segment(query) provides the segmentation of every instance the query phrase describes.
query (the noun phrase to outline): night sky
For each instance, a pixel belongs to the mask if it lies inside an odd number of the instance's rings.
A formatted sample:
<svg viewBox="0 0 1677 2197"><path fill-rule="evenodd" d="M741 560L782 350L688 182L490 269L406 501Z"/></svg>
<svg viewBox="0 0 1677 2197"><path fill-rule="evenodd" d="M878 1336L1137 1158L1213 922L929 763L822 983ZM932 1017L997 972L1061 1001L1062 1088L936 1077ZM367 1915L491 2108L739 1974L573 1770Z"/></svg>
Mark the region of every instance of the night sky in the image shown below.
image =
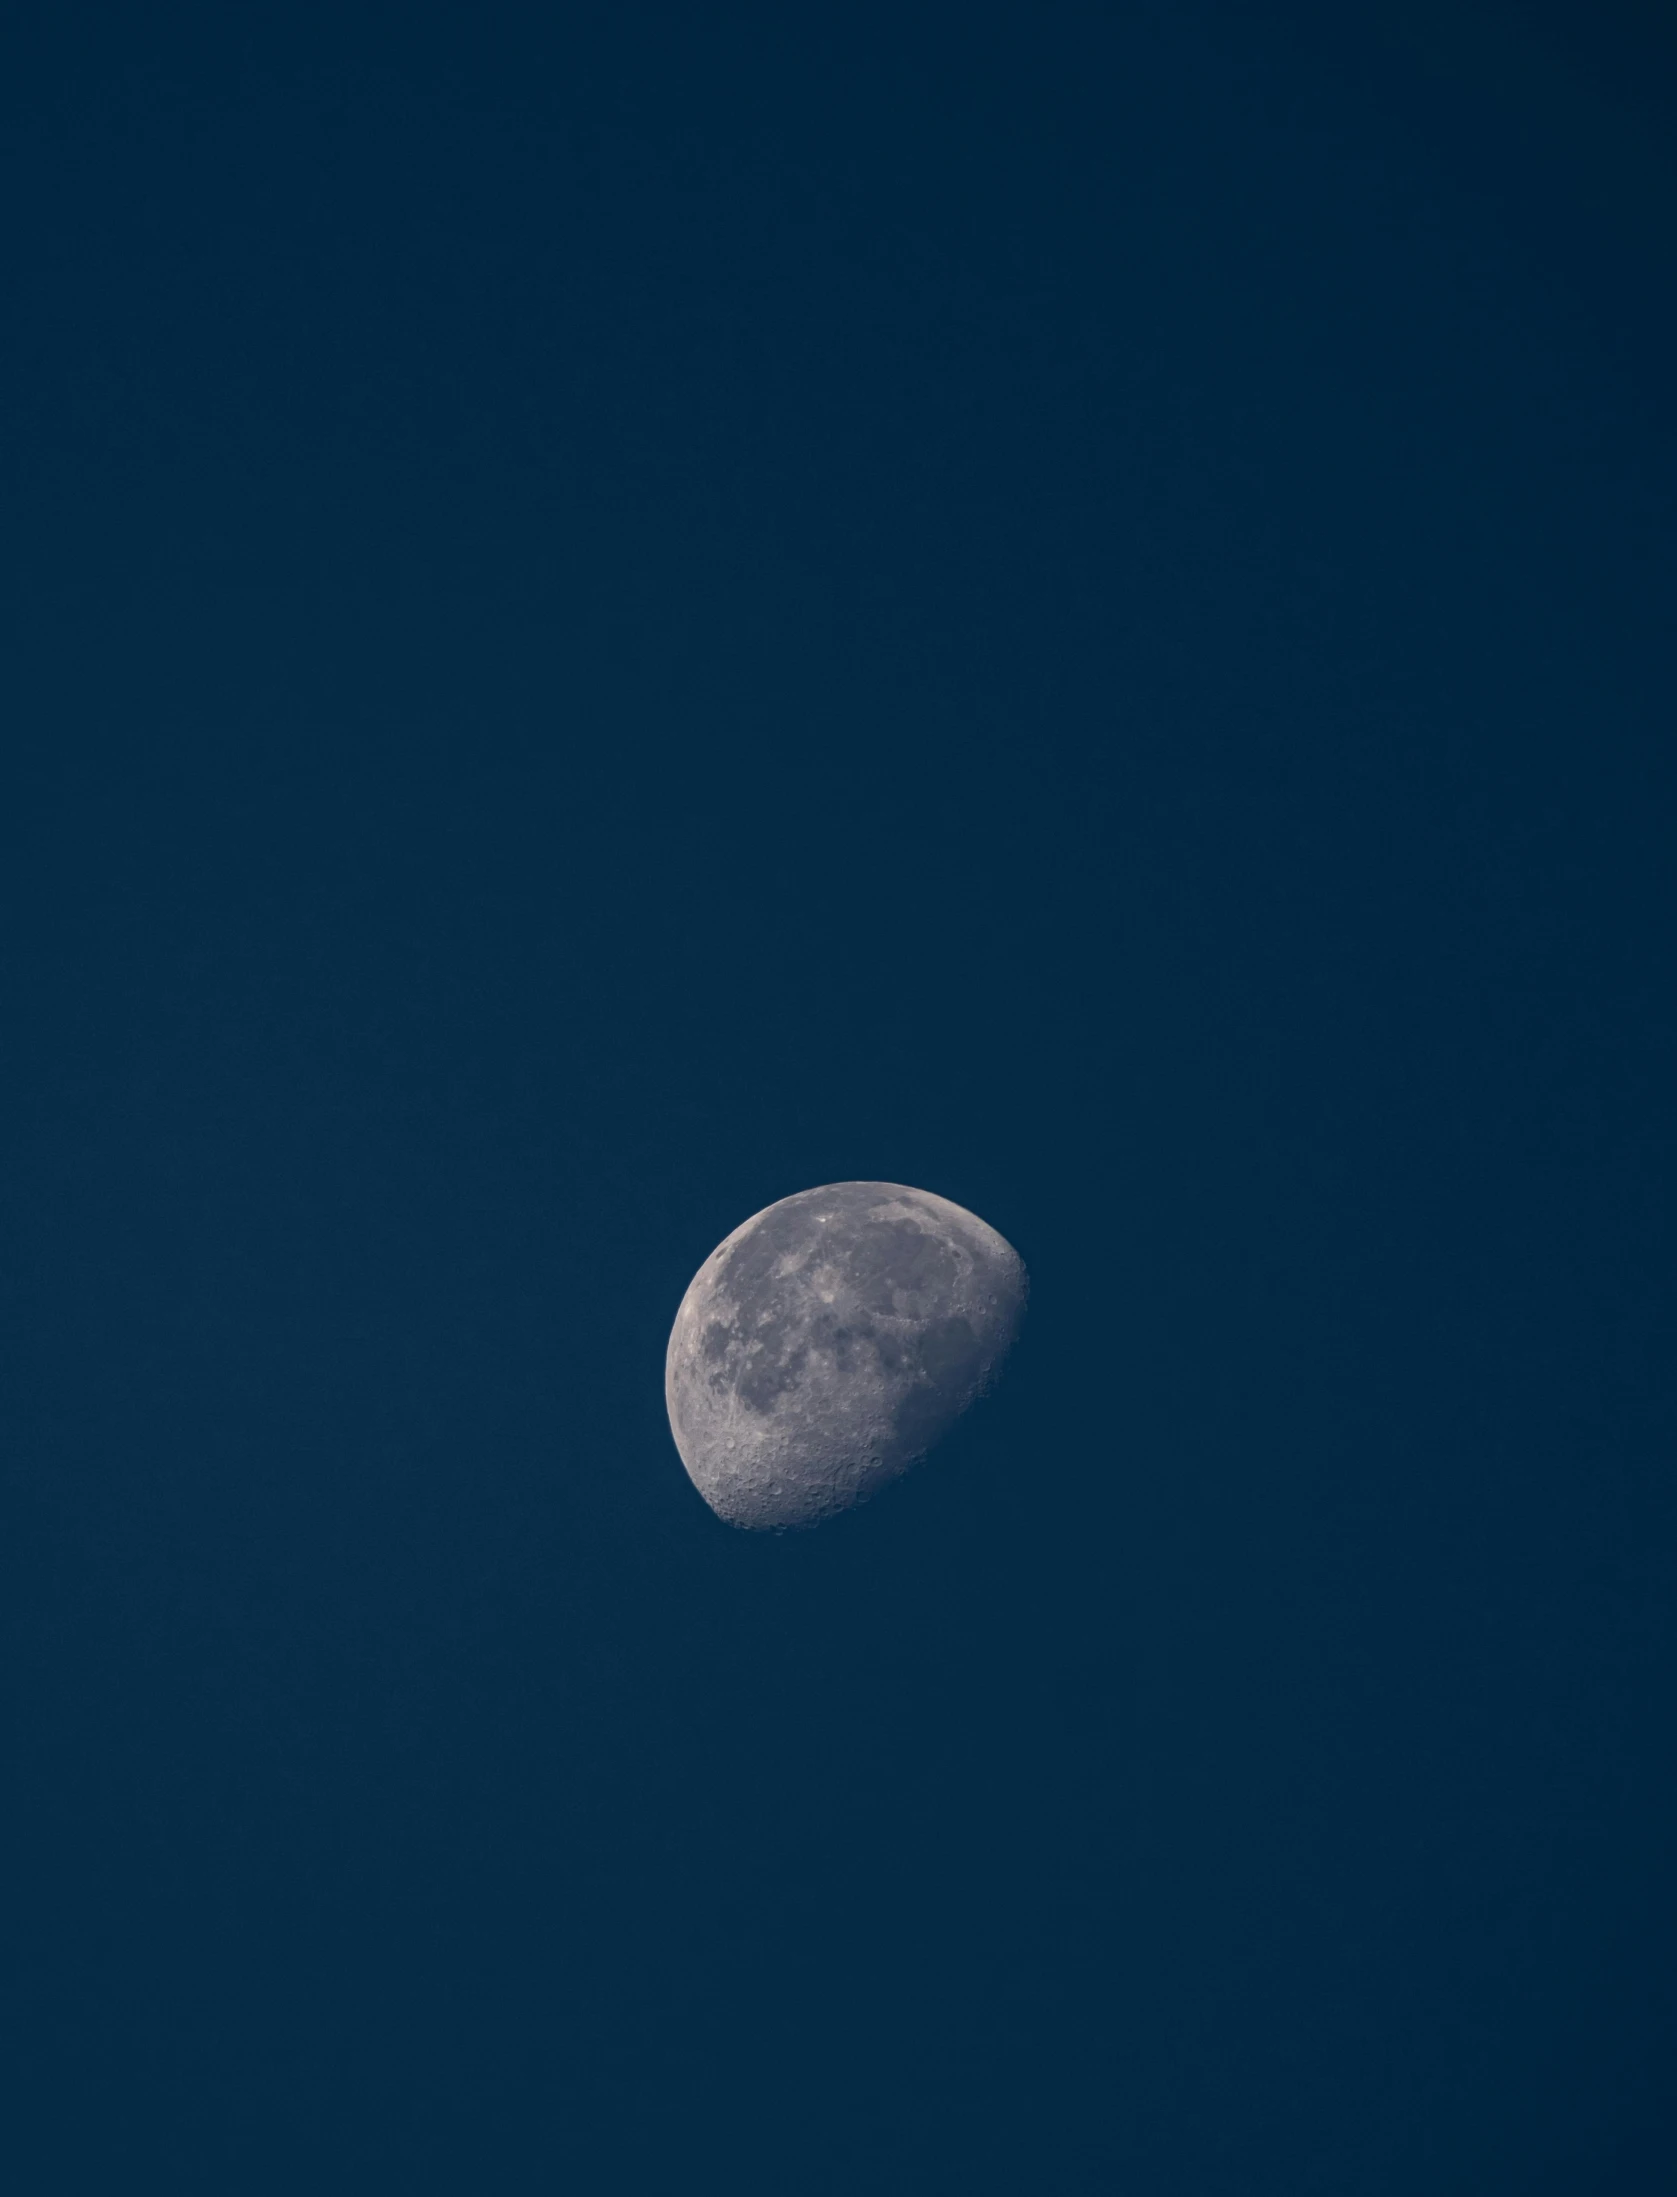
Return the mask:
<svg viewBox="0 0 1677 2197"><path fill-rule="evenodd" d="M1677 1369L1672 1208L1677 453L1677 33L1627 6L1261 6L374 8L20 9L0 74L7 322L0 401L0 1474L7 1843L0 2174L19 2197L759 2192L776 2197L1652 2197L1677 2188ZM850 1177L921 1185L980 1213L1029 1264L1033 1309L1001 1387L917 1474L814 1535L732 1532L684 1477L663 1413L664 1341L688 1278L723 1235L774 1198Z"/></svg>

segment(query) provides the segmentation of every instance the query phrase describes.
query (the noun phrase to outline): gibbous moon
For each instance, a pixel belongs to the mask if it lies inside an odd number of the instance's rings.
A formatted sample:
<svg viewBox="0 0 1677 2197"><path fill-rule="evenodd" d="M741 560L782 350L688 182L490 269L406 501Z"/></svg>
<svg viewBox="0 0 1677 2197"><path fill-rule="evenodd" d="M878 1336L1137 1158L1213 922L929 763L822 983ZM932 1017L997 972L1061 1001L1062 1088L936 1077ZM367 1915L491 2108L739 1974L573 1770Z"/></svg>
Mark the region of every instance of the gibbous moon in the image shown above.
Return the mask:
<svg viewBox="0 0 1677 2197"><path fill-rule="evenodd" d="M719 1517L738 1527L769 1530L813 1526L862 1502L922 1458L993 1381L1018 1332L1028 1295L1025 1267L1009 1243L974 1214L932 1193L884 1182L847 1182L798 1193L765 1208L730 1234L696 1273L677 1312L666 1358L666 1399L676 1445L694 1485Z"/></svg>

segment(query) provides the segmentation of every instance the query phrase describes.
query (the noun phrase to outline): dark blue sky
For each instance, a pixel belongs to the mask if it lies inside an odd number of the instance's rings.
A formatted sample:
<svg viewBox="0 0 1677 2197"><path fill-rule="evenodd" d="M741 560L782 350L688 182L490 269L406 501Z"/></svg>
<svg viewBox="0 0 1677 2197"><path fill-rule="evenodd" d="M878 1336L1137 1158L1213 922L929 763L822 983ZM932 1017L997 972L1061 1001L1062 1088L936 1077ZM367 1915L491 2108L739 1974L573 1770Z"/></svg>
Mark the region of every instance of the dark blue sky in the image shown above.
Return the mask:
<svg viewBox="0 0 1677 2197"><path fill-rule="evenodd" d="M893 10L38 11L0 89L7 265L0 1286L10 1817L8 2135L19 2192L1061 2192L1156 2197L1645 2197L1675 2187L1677 1550L1670 1214L1676 78L1670 34L1624 8L1333 11L1298 6ZM1032 1323L999 1394L922 1474L817 1536L760 1540L718 1525L684 1479L662 1416L662 1346L686 1280L720 1236L774 1197L849 1176L917 1183L980 1212L1032 1267Z"/></svg>

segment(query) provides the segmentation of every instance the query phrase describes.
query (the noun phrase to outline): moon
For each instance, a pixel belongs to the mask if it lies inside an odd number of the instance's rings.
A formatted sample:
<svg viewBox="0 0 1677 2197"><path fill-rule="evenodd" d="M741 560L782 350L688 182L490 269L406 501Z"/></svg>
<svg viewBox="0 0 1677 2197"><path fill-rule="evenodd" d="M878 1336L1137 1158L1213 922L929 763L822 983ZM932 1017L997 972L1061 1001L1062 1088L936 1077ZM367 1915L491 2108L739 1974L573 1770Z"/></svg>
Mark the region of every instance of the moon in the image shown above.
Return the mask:
<svg viewBox="0 0 1677 2197"><path fill-rule="evenodd" d="M1025 1266L1007 1241L974 1214L932 1193L891 1183L861 1181L809 1189L771 1204L736 1228L704 1262L682 1298L666 1355L666 1399L675 1443L692 1482L717 1516L740 1529L775 1530L816 1526L864 1501L920 1460L994 1381L1022 1323L1028 1288Z"/></svg>

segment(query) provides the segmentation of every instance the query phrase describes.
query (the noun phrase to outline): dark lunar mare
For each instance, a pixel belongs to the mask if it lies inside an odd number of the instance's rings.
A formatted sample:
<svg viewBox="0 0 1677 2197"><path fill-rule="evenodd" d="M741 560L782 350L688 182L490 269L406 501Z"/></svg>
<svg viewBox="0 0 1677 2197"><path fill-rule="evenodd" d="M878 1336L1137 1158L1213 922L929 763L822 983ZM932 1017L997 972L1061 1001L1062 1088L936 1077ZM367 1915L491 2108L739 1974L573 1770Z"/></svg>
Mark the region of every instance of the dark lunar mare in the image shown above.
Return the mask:
<svg viewBox="0 0 1677 2197"><path fill-rule="evenodd" d="M672 1430L689 1474L717 1513L735 1524L765 1528L813 1524L862 1500L926 1453L993 1380L1018 1330L1026 1300L1026 1271L1010 1245L976 1216L934 1194L884 1182L829 1185L784 1199L746 1222L706 1260L683 1300L670 1340L665 1380Z"/></svg>

